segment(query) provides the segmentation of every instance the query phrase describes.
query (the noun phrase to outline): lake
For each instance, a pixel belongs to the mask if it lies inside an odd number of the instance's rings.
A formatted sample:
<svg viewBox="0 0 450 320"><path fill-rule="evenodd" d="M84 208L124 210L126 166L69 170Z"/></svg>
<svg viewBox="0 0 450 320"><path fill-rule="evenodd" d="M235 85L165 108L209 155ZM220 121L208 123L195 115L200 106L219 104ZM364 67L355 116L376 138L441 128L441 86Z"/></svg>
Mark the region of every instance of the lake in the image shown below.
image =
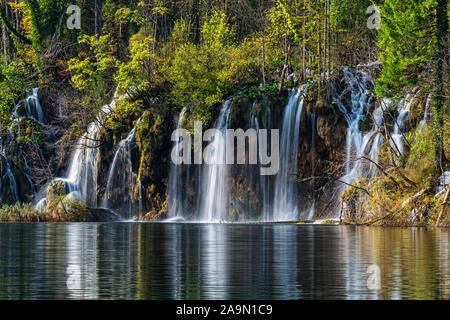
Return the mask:
<svg viewBox="0 0 450 320"><path fill-rule="evenodd" d="M178 224L146 223L66 223L16 224L0 224L0 299L450 299L450 230L444 229L364 227L320 225L236 224L206 224L182 223Z"/></svg>

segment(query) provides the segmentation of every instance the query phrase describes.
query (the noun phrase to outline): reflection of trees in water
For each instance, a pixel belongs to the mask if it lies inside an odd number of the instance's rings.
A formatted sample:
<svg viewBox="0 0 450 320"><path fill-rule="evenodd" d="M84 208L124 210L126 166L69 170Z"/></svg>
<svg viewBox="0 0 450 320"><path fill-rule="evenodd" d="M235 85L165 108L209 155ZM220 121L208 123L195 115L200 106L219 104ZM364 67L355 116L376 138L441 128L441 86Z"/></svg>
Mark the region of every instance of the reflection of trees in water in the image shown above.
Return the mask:
<svg viewBox="0 0 450 320"><path fill-rule="evenodd" d="M443 229L407 229L321 226L273 225L225 225L116 223L112 224L16 224L0 225L0 298L60 298L191 299L293 299L350 298L354 299L435 298L450 298L450 231ZM381 291L372 291L367 288L367 267L374 264L381 268ZM69 266L79 266L79 281L68 283L69 276L67 272Z"/></svg>

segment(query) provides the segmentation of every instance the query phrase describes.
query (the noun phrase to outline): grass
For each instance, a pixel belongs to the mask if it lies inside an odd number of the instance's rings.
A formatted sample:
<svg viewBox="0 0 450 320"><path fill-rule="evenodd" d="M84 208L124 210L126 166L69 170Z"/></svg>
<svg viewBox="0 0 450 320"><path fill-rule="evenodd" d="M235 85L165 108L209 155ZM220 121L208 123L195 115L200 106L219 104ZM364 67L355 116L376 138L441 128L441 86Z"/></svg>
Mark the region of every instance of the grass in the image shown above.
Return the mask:
<svg viewBox="0 0 450 320"><path fill-rule="evenodd" d="M11 205L5 205L0 208L0 222L61 222L69 220L67 216L63 214L58 213L54 214L50 214L45 212L42 213L37 211L32 204L17 204Z"/></svg>

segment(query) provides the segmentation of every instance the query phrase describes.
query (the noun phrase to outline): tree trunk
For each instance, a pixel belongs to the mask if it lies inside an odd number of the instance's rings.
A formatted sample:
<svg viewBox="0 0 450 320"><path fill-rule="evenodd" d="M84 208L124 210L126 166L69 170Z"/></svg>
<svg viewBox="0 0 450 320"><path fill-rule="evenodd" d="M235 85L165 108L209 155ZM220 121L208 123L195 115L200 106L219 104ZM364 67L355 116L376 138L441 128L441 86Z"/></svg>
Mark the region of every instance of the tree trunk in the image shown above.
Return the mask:
<svg viewBox="0 0 450 320"><path fill-rule="evenodd" d="M200 11L199 0L193 0L192 14L193 16L193 40L194 44L199 44L200 42Z"/></svg>
<svg viewBox="0 0 450 320"><path fill-rule="evenodd" d="M8 5L6 1L4 3L4 8L0 8L0 18L2 21L5 28L10 32L14 34L21 42L25 44L30 45L32 44L31 40L26 37L14 27L10 20L10 18L8 14Z"/></svg>
<svg viewBox="0 0 450 320"><path fill-rule="evenodd" d="M287 49L284 64L281 74L280 84L278 90L280 94L282 90L284 85L284 81L286 76L286 74L288 67L289 58L290 52L290 48L291 50L290 43Z"/></svg>
<svg viewBox="0 0 450 320"><path fill-rule="evenodd" d="M302 29L302 72L301 79L302 81L306 81L306 42L305 38L306 30L305 31L306 25L306 5L305 0L303 0L303 10Z"/></svg>
<svg viewBox="0 0 450 320"><path fill-rule="evenodd" d="M95 33L98 37L101 33L102 27L102 8L103 0L95 0Z"/></svg>

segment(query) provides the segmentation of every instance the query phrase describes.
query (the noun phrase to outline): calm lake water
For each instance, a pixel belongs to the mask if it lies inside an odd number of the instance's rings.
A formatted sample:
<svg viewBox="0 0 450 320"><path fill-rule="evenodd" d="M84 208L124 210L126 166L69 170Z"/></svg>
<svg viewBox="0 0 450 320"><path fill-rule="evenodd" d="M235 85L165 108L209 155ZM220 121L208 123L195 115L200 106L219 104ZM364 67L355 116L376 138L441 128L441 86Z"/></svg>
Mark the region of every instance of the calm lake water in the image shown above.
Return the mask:
<svg viewBox="0 0 450 320"><path fill-rule="evenodd" d="M450 230L407 228L376 228L341 226L301 225L236 225L204 224L94 223L51 223L47 224L0 224L0 299L259 299L450 299ZM379 289L373 287L375 276L380 271Z"/></svg>

